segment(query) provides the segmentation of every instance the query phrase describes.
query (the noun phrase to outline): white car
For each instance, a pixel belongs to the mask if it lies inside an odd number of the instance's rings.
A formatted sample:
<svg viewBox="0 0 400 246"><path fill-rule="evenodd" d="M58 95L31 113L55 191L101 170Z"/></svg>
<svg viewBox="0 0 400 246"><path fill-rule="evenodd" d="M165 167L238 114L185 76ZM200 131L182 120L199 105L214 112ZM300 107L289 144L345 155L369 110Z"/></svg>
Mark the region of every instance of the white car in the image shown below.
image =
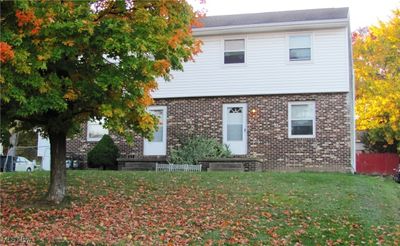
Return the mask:
<svg viewBox="0 0 400 246"><path fill-rule="evenodd" d="M23 171L30 172L34 170L34 163L25 158L26 157L17 156L16 158L15 167L15 171Z"/></svg>

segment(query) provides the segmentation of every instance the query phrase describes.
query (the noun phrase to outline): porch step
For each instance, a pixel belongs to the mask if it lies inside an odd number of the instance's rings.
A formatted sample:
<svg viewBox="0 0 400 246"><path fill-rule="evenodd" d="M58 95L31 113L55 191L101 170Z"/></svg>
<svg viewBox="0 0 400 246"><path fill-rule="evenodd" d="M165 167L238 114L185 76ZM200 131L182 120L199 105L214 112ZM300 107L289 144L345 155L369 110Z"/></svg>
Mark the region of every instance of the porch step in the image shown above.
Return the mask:
<svg viewBox="0 0 400 246"><path fill-rule="evenodd" d="M121 170L155 170L156 163L154 162L126 162L124 166L125 167L121 167Z"/></svg>
<svg viewBox="0 0 400 246"><path fill-rule="evenodd" d="M121 167L120 170L123 171L150 171L154 169L144 166L142 167L138 166L136 167Z"/></svg>
<svg viewBox="0 0 400 246"><path fill-rule="evenodd" d="M124 158L118 159L118 162L119 170L127 171L129 170L146 171L155 170L156 164L157 163L166 163L166 161L165 157L152 157L148 158Z"/></svg>
<svg viewBox="0 0 400 246"><path fill-rule="evenodd" d="M209 171L237 171L241 172L244 171L244 167L243 163L229 163L223 162L219 163L217 162L213 162L215 163L210 163L208 170Z"/></svg>

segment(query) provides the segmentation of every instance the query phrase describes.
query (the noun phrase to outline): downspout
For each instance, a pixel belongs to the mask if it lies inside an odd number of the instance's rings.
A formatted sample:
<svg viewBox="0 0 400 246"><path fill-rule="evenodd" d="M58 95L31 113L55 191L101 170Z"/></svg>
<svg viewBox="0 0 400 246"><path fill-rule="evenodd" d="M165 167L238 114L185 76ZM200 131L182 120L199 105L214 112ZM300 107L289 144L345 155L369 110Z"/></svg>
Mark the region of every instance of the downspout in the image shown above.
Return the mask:
<svg viewBox="0 0 400 246"><path fill-rule="evenodd" d="M352 35L350 26L350 22L349 13L348 14L348 50L349 58L348 56L349 62L349 87L350 91L349 96L349 106L350 122L351 154L351 167L352 165L351 171L353 174L356 173L356 142L355 140L356 136L355 119L355 86L354 79L353 60L352 39Z"/></svg>

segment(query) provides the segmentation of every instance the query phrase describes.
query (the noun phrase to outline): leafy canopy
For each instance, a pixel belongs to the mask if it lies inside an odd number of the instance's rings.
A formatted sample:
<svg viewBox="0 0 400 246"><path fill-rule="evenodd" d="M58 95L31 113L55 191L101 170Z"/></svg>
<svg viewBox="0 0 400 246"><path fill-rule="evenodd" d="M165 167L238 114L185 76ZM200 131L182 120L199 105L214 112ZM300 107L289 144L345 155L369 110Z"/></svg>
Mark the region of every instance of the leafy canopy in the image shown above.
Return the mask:
<svg viewBox="0 0 400 246"><path fill-rule="evenodd" d="M163 77L169 80L171 70L181 70L183 62L192 59L192 55L200 52L200 42L192 37L191 27L197 25L200 14L193 11L192 7L184 0L142 0L138 1L130 0L123 1L107 0L75 1L35 1L1 1L1 24L0 55L1 69L0 82L2 127L9 127L17 122L24 128L40 127L45 133L56 132L77 133L80 124L90 119L105 118L105 126L129 138L133 130L147 137L151 136L158 119L146 112L146 107L154 102L150 93L157 88L156 77Z"/></svg>
<svg viewBox="0 0 400 246"><path fill-rule="evenodd" d="M384 134L371 134L371 137L376 136L377 139L371 141L383 141L377 136L383 136L385 141L389 144L393 144L396 140L400 140L400 37L400 10L398 9L393 12L393 18L388 23L380 22L379 25L357 31L353 35L354 64L356 80L356 97L357 129L362 130L379 129ZM397 147L400 151L400 146Z"/></svg>

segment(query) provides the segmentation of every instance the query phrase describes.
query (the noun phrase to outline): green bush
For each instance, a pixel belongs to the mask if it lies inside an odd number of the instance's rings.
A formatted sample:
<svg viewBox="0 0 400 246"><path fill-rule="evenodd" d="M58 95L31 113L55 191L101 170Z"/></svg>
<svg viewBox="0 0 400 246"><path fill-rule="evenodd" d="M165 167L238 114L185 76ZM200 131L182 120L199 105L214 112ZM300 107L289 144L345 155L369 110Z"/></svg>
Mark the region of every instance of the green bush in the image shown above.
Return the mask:
<svg viewBox="0 0 400 246"><path fill-rule="evenodd" d="M196 136L185 141L181 147L172 150L169 162L176 164L198 164L198 161L205 158L222 158L232 156L228 146L219 143L216 139L208 138L200 136Z"/></svg>
<svg viewBox="0 0 400 246"><path fill-rule="evenodd" d="M371 129L365 132L362 136L361 141L363 142L366 149L372 152L383 153L399 153L400 155L400 141L395 139L393 142L389 143L386 140L385 132L386 133L390 132L390 130L383 128L374 128L376 129ZM397 133L391 133L394 135Z"/></svg>
<svg viewBox="0 0 400 246"><path fill-rule="evenodd" d="M91 168L96 168L103 167L103 169L115 169L117 166L117 159L119 156L119 150L112 139L109 135L104 135L102 138L88 154L88 166Z"/></svg>

